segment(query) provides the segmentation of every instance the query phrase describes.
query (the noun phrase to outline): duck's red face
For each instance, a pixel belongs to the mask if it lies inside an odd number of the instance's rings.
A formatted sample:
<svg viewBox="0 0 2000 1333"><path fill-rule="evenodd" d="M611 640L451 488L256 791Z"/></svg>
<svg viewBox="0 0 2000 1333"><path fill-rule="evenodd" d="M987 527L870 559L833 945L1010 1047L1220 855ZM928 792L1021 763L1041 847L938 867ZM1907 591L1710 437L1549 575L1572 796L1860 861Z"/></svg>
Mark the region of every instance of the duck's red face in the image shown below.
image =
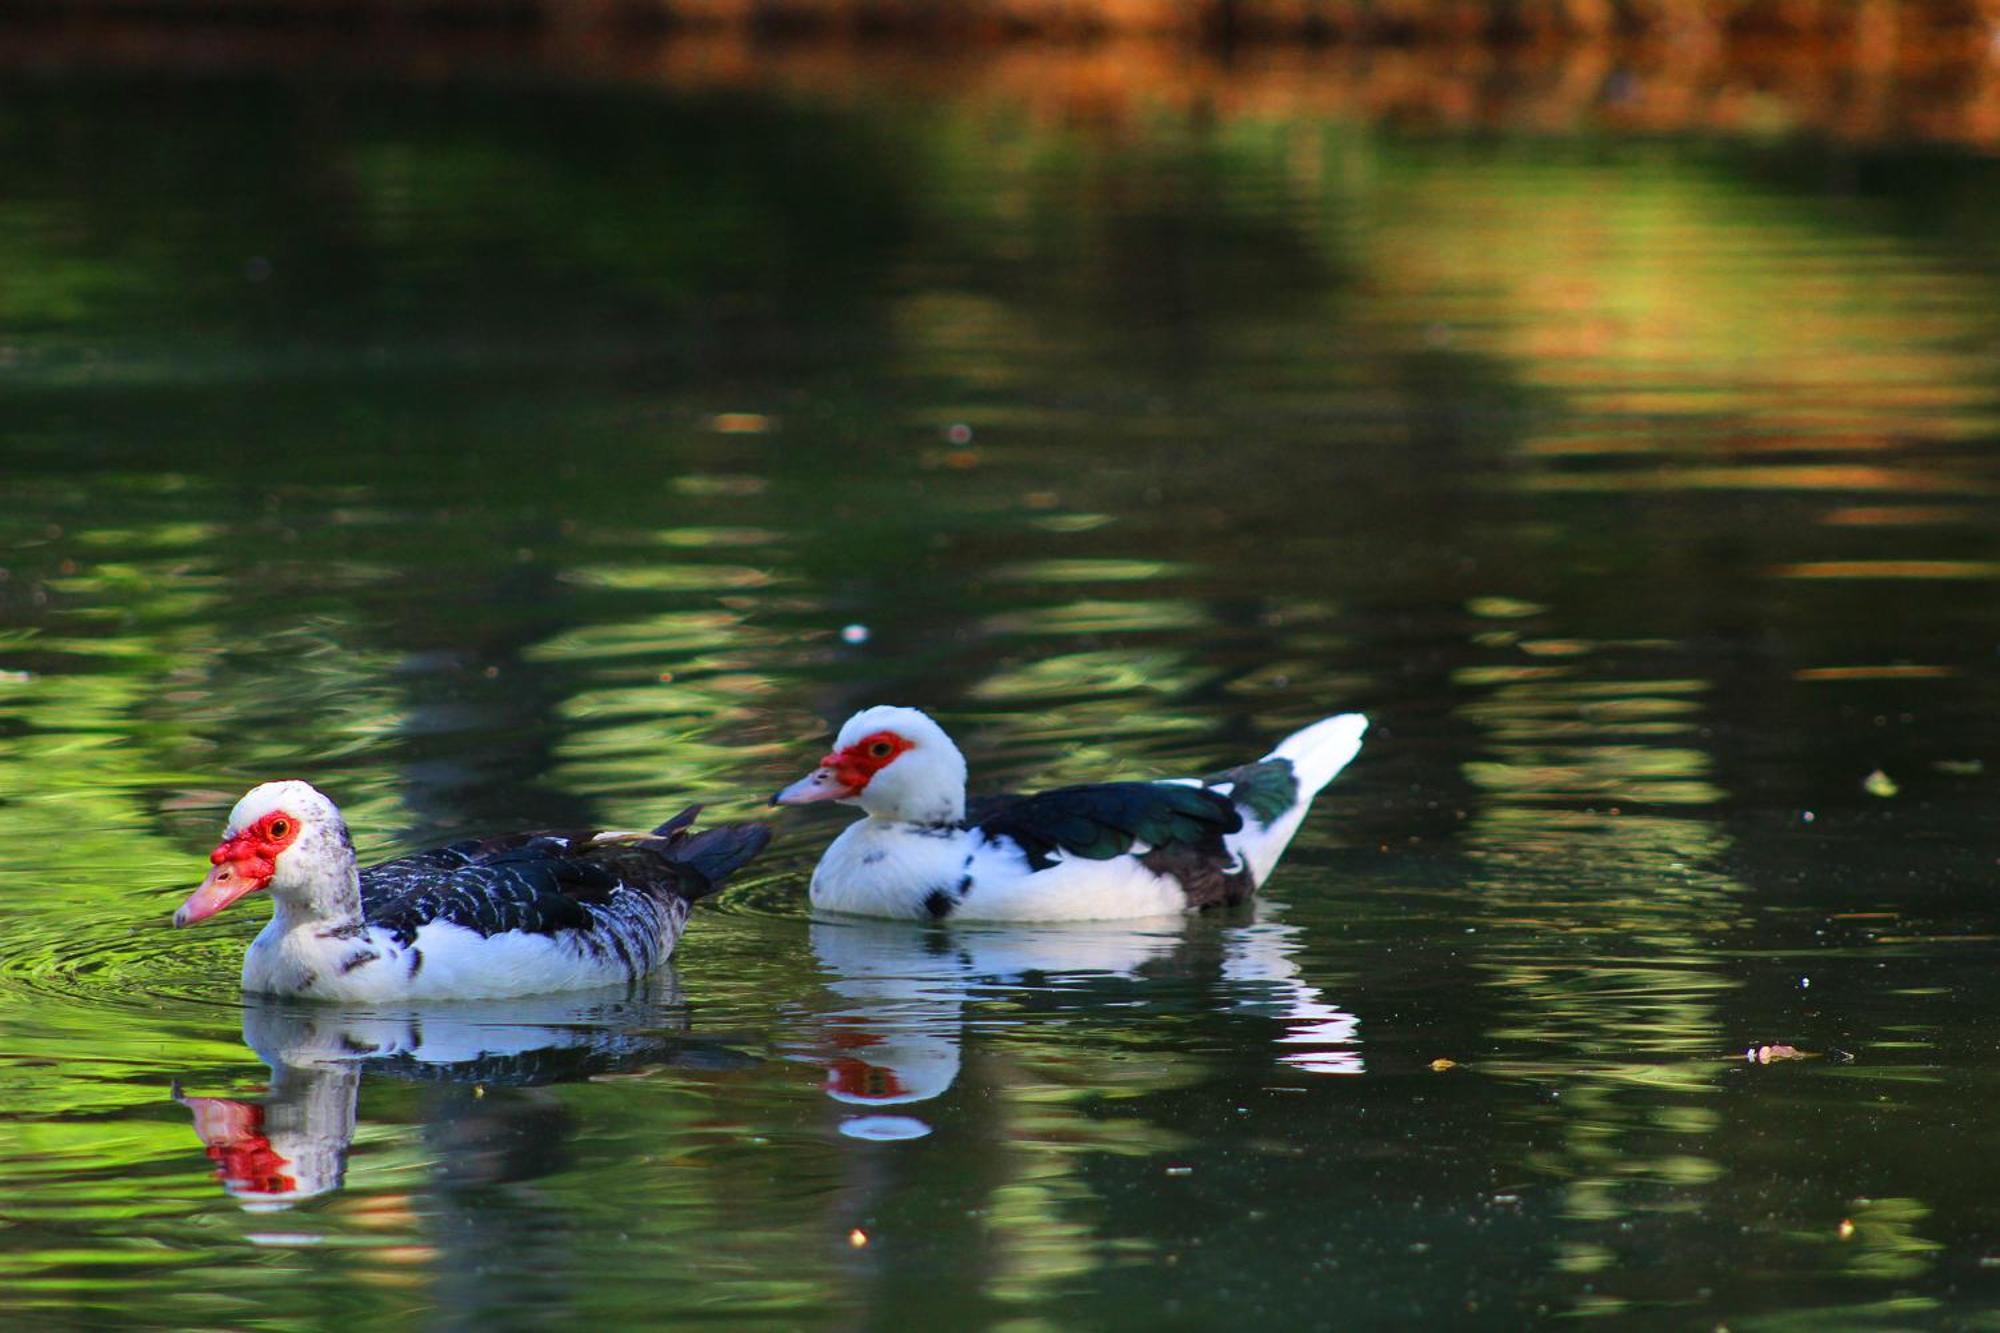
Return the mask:
<svg viewBox="0 0 2000 1333"><path fill-rule="evenodd" d="M891 729L870 733L847 747L827 753L813 773L780 791L772 799L772 804L797 805L829 800L851 799L863 792L878 773L914 746L913 742Z"/></svg>
<svg viewBox="0 0 2000 1333"><path fill-rule="evenodd" d="M296 841L300 828L298 820L283 810L272 811L223 841L209 856L214 868L175 914L174 923L182 927L212 916L246 894L265 888L276 873L276 858Z"/></svg>

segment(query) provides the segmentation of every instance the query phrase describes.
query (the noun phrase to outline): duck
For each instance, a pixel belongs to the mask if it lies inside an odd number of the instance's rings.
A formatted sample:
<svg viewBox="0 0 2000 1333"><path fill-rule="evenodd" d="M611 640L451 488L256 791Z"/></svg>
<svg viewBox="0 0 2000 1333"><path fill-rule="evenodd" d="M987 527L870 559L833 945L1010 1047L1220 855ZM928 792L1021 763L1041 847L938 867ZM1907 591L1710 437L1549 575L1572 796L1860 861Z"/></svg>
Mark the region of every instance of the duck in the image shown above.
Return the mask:
<svg viewBox="0 0 2000 1333"><path fill-rule="evenodd" d="M238 801L210 858L213 869L173 916L176 927L207 920L247 894L269 891L275 911L245 953L241 985L251 993L369 1004L408 999L483 999L636 983L669 958L694 904L765 848L771 830L758 824L725 824L696 833L691 827L701 807L691 806L649 832L535 832L469 840L360 868L346 823L334 802L306 781L288 780L261 784Z"/></svg>
<svg viewBox="0 0 2000 1333"><path fill-rule="evenodd" d="M866 816L837 835L812 872L809 895L814 908L844 914L925 920L1032 921L1099 920L1162 915L1243 903L1268 879L1318 793L1360 753L1367 717L1353 712L1323 719L1290 735L1261 759L1204 777L1103 783L968 801L966 759L941 726L917 708L881 704L858 712L841 727L832 749L812 772L770 798L785 806L833 801L860 806Z"/></svg>

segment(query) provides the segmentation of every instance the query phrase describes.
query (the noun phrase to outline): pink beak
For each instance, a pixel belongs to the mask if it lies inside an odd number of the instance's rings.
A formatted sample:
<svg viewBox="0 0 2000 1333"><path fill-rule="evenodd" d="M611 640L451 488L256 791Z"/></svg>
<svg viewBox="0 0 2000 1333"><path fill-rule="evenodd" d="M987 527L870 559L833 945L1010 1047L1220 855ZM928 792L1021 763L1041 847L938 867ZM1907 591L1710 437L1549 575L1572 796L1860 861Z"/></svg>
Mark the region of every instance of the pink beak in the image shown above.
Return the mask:
<svg viewBox="0 0 2000 1333"><path fill-rule="evenodd" d="M831 766L823 765L807 776L779 791L771 799L772 805L800 805L824 801L844 799L857 794L858 788L850 787Z"/></svg>
<svg viewBox="0 0 2000 1333"><path fill-rule="evenodd" d="M267 880L248 873L242 863L225 860L215 865L199 886L176 912L173 919L176 926L186 926L213 916L241 897L262 887Z"/></svg>

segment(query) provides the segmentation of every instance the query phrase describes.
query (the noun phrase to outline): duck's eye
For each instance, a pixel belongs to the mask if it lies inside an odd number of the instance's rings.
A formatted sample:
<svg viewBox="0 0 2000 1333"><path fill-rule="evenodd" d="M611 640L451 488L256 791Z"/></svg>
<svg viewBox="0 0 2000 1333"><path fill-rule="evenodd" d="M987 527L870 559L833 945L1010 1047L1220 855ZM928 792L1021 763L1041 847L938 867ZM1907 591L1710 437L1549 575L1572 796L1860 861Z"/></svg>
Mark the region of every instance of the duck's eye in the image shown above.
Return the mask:
<svg viewBox="0 0 2000 1333"><path fill-rule="evenodd" d="M886 741L876 741L869 746L869 752L872 757L878 758L886 758L892 754L894 748L892 744Z"/></svg>
<svg viewBox="0 0 2000 1333"><path fill-rule="evenodd" d="M270 836L281 839L288 835L291 829L290 823L284 818L273 820L270 826Z"/></svg>

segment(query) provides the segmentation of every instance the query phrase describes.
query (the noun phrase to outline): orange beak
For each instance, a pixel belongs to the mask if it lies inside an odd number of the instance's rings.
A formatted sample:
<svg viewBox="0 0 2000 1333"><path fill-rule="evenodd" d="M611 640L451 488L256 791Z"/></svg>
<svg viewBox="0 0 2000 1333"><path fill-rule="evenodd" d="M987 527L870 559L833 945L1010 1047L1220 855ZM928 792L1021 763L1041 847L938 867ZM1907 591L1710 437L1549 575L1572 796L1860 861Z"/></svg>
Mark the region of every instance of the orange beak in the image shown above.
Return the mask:
<svg viewBox="0 0 2000 1333"><path fill-rule="evenodd" d="M264 887L270 880L269 863L254 863L248 860L219 859L198 887L176 912L173 919L176 926L186 926L213 916L243 896ZM216 854L220 858L229 849L226 843Z"/></svg>

